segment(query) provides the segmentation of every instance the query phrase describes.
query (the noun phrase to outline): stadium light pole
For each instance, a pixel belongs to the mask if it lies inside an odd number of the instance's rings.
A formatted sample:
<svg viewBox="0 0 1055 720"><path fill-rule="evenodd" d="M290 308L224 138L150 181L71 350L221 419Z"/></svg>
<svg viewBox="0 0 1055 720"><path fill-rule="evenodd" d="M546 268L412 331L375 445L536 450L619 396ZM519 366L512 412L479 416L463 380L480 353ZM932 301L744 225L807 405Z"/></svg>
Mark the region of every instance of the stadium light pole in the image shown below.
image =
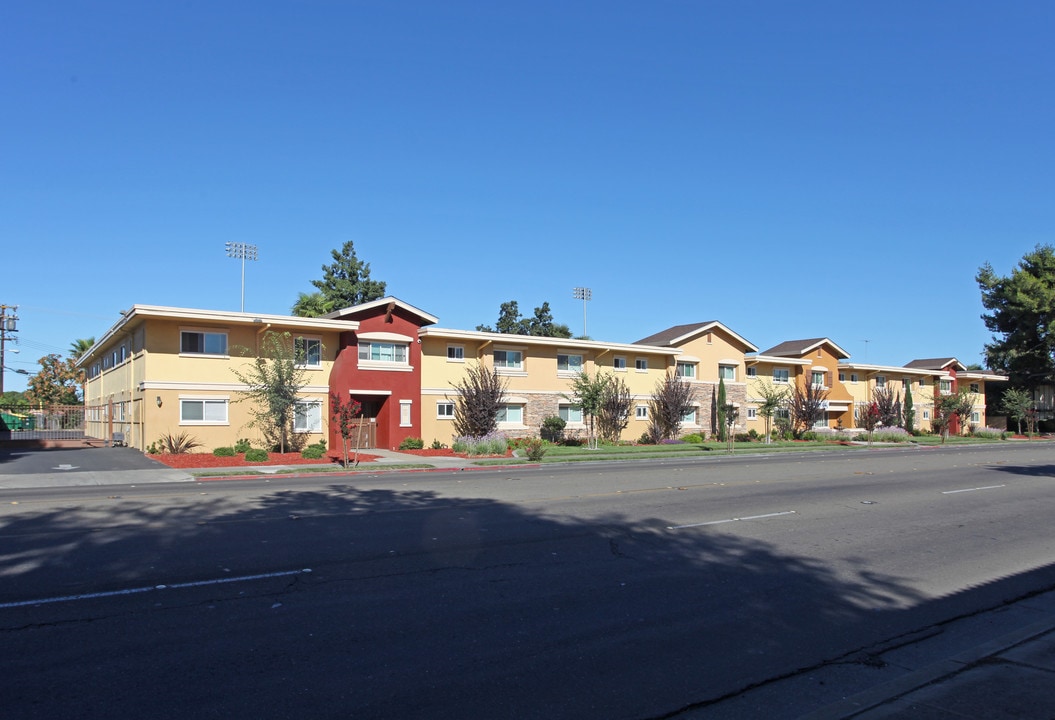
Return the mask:
<svg viewBox="0 0 1055 720"><path fill-rule="evenodd" d="M586 338L588 336L587 331L587 302L592 299L592 292L590 288L582 287L577 287L573 289L573 297L576 299L581 299L583 302L583 337Z"/></svg>
<svg viewBox="0 0 1055 720"><path fill-rule="evenodd" d="M245 265L246 259L256 261L258 258L258 249L256 245L237 242L226 242L225 245L226 252L228 257L237 258L241 259L241 312L244 312Z"/></svg>

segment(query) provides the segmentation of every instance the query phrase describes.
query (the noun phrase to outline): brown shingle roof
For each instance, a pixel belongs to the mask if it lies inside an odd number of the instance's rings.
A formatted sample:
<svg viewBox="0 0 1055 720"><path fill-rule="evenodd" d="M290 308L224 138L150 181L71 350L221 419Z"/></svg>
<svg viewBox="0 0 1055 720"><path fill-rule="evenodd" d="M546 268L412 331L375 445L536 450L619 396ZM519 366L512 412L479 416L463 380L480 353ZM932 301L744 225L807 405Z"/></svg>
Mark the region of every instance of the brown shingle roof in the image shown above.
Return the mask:
<svg viewBox="0 0 1055 720"><path fill-rule="evenodd" d="M966 368L954 357L940 358L916 359L904 365L905 368L932 370L944 370L950 365L955 364L958 370L962 370Z"/></svg>
<svg viewBox="0 0 1055 720"><path fill-rule="evenodd" d="M717 324L717 321L707 321L703 322L678 325L634 342L634 344L645 345L665 346L677 339L709 326Z"/></svg>

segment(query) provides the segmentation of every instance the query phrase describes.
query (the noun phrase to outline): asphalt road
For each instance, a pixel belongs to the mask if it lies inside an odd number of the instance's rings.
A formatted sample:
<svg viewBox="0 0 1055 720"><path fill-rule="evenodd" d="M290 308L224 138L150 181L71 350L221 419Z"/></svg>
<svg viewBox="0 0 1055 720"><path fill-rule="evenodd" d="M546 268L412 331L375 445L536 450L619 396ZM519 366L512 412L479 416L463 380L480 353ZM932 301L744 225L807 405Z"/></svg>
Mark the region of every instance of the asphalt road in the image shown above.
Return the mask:
<svg viewBox="0 0 1055 720"><path fill-rule="evenodd" d="M1055 446L1038 444L949 450L916 449L674 462L595 464L488 472L408 474L326 484L319 479L0 491L0 702L5 718L63 717L676 718L713 707L715 718L728 700L772 681L838 663L857 662L870 648L1053 586ZM793 717L809 709L803 698L767 698L767 717Z"/></svg>

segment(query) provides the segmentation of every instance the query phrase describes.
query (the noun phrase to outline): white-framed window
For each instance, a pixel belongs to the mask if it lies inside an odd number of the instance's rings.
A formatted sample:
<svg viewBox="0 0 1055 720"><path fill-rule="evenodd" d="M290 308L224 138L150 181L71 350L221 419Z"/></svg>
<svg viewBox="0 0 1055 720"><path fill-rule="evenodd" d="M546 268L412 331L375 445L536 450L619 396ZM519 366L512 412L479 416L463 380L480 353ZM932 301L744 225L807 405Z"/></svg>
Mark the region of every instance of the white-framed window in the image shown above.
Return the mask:
<svg viewBox="0 0 1055 720"><path fill-rule="evenodd" d="M582 411L580 406L570 405L559 405L558 412L559 417L569 424L575 423L580 424L583 422Z"/></svg>
<svg viewBox="0 0 1055 720"><path fill-rule="evenodd" d="M746 368L746 372L747 376L752 378L757 376L757 369L754 365Z"/></svg>
<svg viewBox="0 0 1055 720"><path fill-rule="evenodd" d="M818 428L827 428L829 425L828 413L827 410L821 410L818 415L814 423L813 427Z"/></svg>
<svg viewBox="0 0 1055 720"><path fill-rule="evenodd" d="M976 411L971 413L971 422L974 423L979 423L980 421L980 413Z"/></svg>
<svg viewBox="0 0 1055 720"><path fill-rule="evenodd" d="M790 410L786 407L781 407L776 409L774 416L776 418L781 418L785 419L790 420Z"/></svg>
<svg viewBox="0 0 1055 720"><path fill-rule="evenodd" d="M635 358L635 370L639 372L646 372L648 369L648 362L647 358Z"/></svg>
<svg viewBox="0 0 1055 720"><path fill-rule="evenodd" d="M822 371L811 371L811 382L814 387L825 387L825 377L826 373Z"/></svg>
<svg viewBox="0 0 1055 720"><path fill-rule="evenodd" d="M450 362L464 362L464 346L460 345L447 345L447 360Z"/></svg>
<svg viewBox="0 0 1055 720"><path fill-rule="evenodd" d="M939 389L940 393L944 395L952 393L952 379L940 379L940 387Z"/></svg>
<svg viewBox="0 0 1055 720"><path fill-rule="evenodd" d="M753 407L749 407L747 410L747 420L753 420L757 419L757 408Z"/></svg>
<svg viewBox="0 0 1055 720"><path fill-rule="evenodd" d="M720 364L718 368L719 378L724 380L735 381L736 377L736 366L730 365L722 365Z"/></svg>
<svg viewBox="0 0 1055 720"><path fill-rule="evenodd" d="M322 365L322 345L321 340L317 338L297 337L294 341L294 353L300 367L315 368L320 368Z"/></svg>
<svg viewBox="0 0 1055 720"><path fill-rule="evenodd" d="M969 388L970 392L976 394L980 393L980 383L970 383Z"/></svg>
<svg viewBox="0 0 1055 720"><path fill-rule="evenodd" d="M925 387L926 385L926 379L924 378L920 378L918 382L919 387Z"/></svg>
<svg viewBox="0 0 1055 720"><path fill-rule="evenodd" d="M318 433L322 432L322 403L318 400L305 400L296 402L294 408L294 431L302 433Z"/></svg>
<svg viewBox="0 0 1055 720"><path fill-rule="evenodd" d="M676 375L681 378L692 379L696 379L696 366L694 363L682 362L676 362Z"/></svg>
<svg viewBox="0 0 1055 720"><path fill-rule="evenodd" d="M496 368L519 370L523 370L523 356L521 351L505 350L494 350L494 364Z"/></svg>
<svg viewBox="0 0 1055 720"><path fill-rule="evenodd" d="M881 375L875 377L875 383L877 388L886 388L886 377Z"/></svg>
<svg viewBox="0 0 1055 720"><path fill-rule="evenodd" d="M583 367L583 356L576 354L567 354L557 353L557 371L578 373L582 371Z"/></svg>
<svg viewBox="0 0 1055 720"><path fill-rule="evenodd" d="M226 397L222 399L190 398L180 398L180 425L222 425L228 423L228 409L229 401Z"/></svg>
<svg viewBox="0 0 1055 720"><path fill-rule="evenodd" d="M180 353L187 355L201 355L226 356L228 352L228 336L226 331L185 330L181 330Z"/></svg>
<svg viewBox="0 0 1055 720"><path fill-rule="evenodd" d="M648 405L637 405L635 408L635 420L648 420Z"/></svg>
<svg viewBox="0 0 1055 720"><path fill-rule="evenodd" d="M455 403L447 401L439 401L437 404L437 410L436 415L437 419L453 419L455 415Z"/></svg>
<svg viewBox="0 0 1055 720"><path fill-rule="evenodd" d="M773 382L776 383L785 384L789 382L789 370L785 368L778 368L773 370Z"/></svg>
<svg viewBox="0 0 1055 720"><path fill-rule="evenodd" d="M682 423L689 425L697 425L697 419L698 409L693 406L682 418Z"/></svg>
<svg viewBox="0 0 1055 720"><path fill-rule="evenodd" d="M613 368L618 371L625 371L627 368L627 362L625 357L619 356L615 356L613 360Z"/></svg>
<svg viewBox="0 0 1055 720"><path fill-rule="evenodd" d="M858 374L856 373L851 373L850 376L850 382L856 384L858 381Z"/></svg>
<svg viewBox="0 0 1055 720"><path fill-rule="evenodd" d="M408 365L408 344L402 343L371 341L360 341L358 345L358 360L365 361Z"/></svg>
<svg viewBox="0 0 1055 720"><path fill-rule="evenodd" d="M506 404L499 407L497 417L497 421L500 423L523 425L523 405Z"/></svg>
<svg viewBox="0 0 1055 720"><path fill-rule="evenodd" d="M845 382L846 380L845 373L840 371L838 375L839 382Z"/></svg>
<svg viewBox="0 0 1055 720"><path fill-rule="evenodd" d="M928 410L923 410L923 419L928 420L930 419L930 411Z"/></svg>
<svg viewBox="0 0 1055 720"><path fill-rule="evenodd" d="M400 427L412 427L412 400L400 400Z"/></svg>

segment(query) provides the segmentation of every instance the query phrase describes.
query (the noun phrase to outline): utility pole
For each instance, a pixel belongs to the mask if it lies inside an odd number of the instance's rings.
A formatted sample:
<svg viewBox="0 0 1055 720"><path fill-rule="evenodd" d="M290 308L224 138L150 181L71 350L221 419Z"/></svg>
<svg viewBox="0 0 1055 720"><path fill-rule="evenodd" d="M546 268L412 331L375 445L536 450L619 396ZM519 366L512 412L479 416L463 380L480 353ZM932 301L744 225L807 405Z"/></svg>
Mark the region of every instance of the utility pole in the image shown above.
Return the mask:
<svg viewBox="0 0 1055 720"><path fill-rule="evenodd" d="M573 297L576 299L581 299L583 302L583 313L584 317L583 324L583 338L587 338L587 302L592 299L592 292L590 288L580 287L573 288Z"/></svg>
<svg viewBox="0 0 1055 720"><path fill-rule="evenodd" d="M18 305L12 306L0 304L0 396L2 396L4 389L4 379L6 352L5 348L7 340L15 340L13 333L17 332L17 315L15 315Z"/></svg>

